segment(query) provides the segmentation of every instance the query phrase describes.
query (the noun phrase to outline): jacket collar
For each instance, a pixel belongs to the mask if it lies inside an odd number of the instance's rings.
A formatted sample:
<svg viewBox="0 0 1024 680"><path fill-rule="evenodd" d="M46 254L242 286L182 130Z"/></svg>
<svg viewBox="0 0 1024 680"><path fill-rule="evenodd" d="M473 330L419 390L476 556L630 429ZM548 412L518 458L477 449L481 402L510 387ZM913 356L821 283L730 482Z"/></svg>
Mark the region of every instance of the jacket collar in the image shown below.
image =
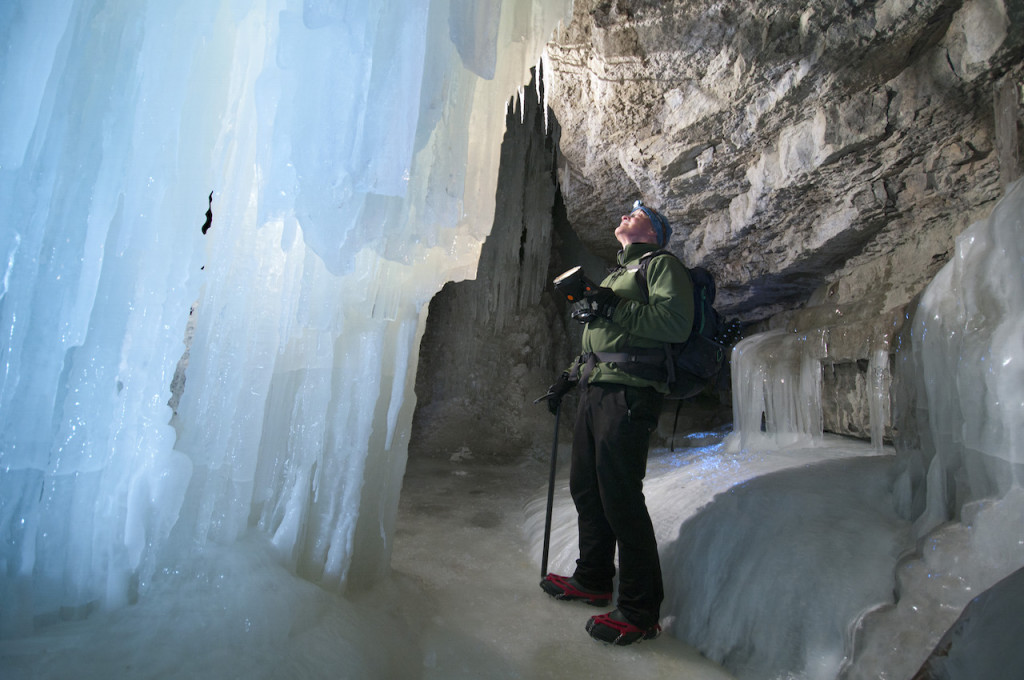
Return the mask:
<svg viewBox="0 0 1024 680"><path fill-rule="evenodd" d="M617 261L619 265L624 265L629 262L636 260L648 252L652 252L661 248L657 243L633 243L628 245L617 253Z"/></svg>

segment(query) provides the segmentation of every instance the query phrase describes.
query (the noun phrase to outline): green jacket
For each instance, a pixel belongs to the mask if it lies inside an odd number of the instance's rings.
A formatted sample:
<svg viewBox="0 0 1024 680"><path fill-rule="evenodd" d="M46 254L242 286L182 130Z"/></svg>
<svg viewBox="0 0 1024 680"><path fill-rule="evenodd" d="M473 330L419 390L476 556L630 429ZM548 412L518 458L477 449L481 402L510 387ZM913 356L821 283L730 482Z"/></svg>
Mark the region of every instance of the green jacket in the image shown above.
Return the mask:
<svg viewBox="0 0 1024 680"><path fill-rule="evenodd" d="M688 337L694 318L692 280L686 267L674 256L655 256L647 265L647 278L649 299L646 305L635 274L641 256L660 248L655 244L636 243L628 245L617 256L619 267L603 280L600 285L611 289L624 300L617 307L611 321L599 318L588 323L582 335L582 352L621 352L641 348L663 348L668 342L678 342ZM651 386L663 393L669 393L667 383L627 373L614 362L597 362L588 378L590 382L616 383L642 387Z"/></svg>

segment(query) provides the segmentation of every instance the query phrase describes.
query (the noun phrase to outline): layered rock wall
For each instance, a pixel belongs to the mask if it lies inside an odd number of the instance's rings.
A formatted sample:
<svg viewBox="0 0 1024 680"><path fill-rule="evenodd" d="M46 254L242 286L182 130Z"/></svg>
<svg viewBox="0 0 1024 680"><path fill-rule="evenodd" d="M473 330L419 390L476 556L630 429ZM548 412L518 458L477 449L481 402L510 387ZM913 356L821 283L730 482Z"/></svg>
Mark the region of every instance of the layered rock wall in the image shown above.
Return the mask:
<svg viewBox="0 0 1024 680"><path fill-rule="evenodd" d="M1021 83L1021 4L989 0L975 2L600 2L576 1L573 21L548 47L548 101L561 125L560 183L570 220L595 252L610 254L616 246L608 233L630 201L638 197L660 207L678 228L673 249L691 264L713 267L719 278L722 310L751 322L806 305L813 291L878 258L889 260L902 248L935 250L914 265L915 275L893 274L882 292L875 278L869 288L876 305L889 309L907 301L929 277L947 254L949 235L990 207L1001 191L994 125L994 93L998 82ZM864 282L832 290L832 302L861 301L869 292Z"/></svg>
<svg viewBox="0 0 1024 680"><path fill-rule="evenodd" d="M825 430L869 438L869 393L891 380L879 353L892 354L917 296L951 255L956 234L989 212L1007 183L1020 173L1024 36L1024 2L1019 0L794 2L575 0L572 21L555 35L543 60L545 96L538 104L532 85L509 119L494 227L482 253L479 280L448 286L432 307L421 363L416 437L442 451L463 445L440 434L455 431L468 448L537 447L537 411L517 404L543 392L577 342L565 310L543 290L554 274L581 262L596 276L619 247L611 233L634 198L663 209L676 228L670 248L688 264L710 268L719 283L718 309L755 331L775 327L820 337ZM722 414L688 405L678 426L681 431L718 424ZM661 433L668 438L677 424L667 415Z"/></svg>
<svg viewBox="0 0 1024 680"><path fill-rule="evenodd" d="M577 0L573 20L547 48L548 101L560 125L559 181L570 221L588 247L609 259L617 246L610 232L634 198L659 207L677 228L671 247L687 264L707 267L718 277L720 310L756 329L769 327L824 333L826 430L865 436L867 403L861 398L872 351L890 349L915 298L950 256L955 235L990 211L1008 181L1019 174L1024 6L1019 0L834 2L662 2Z"/></svg>

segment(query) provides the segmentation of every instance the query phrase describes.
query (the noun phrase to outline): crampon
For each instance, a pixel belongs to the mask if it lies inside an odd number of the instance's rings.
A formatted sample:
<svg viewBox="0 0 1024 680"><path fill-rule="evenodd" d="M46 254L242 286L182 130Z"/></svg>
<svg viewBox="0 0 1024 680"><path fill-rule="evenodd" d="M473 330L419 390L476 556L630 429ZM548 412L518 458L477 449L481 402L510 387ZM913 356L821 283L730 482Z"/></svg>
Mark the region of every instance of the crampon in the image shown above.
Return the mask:
<svg viewBox="0 0 1024 680"><path fill-rule="evenodd" d="M591 590L581 585L572 578L549 573L540 583L540 587L548 594L559 600L577 600L593 606L606 606L611 600L612 592L606 591Z"/></svg>
<svg viewBox="0 0 1024 680"><path fill-rule="evenodd" d="M595 639L613 645L623 646L642 641L655 639L661 633L661 627L657 624L647 628L638 627L627 621L618 609L608 613L595 616L590 618L586 625L587 632Z"/></svg>

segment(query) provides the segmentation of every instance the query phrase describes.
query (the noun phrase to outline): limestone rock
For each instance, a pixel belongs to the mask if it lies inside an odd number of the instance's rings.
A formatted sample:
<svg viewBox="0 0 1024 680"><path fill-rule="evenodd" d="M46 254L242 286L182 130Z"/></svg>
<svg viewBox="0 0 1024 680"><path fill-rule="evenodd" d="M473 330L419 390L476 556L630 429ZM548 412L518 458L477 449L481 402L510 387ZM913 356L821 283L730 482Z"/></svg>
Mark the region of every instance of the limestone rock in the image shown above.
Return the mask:
<svg viewBox="0 0 1024 680"><path fill-rule="evenodd" d="M992 104L997 84L1008 83L1019 95L1022 79L1024 5L1018 0L793 2L576 0L573 19L548 46L544 72L548 102L560 127L560 186L570 221L588 247L609 259L617 246L610 233L633 199L640 198L664 211L677 229L671 248L689 264L709 267L719 280L719 305L725 313L751 323L806 306L818 288L828 288L827 305L860 305L874 314L906 305L948 258L954 236L989 210L1002 191Z"/></svg>

